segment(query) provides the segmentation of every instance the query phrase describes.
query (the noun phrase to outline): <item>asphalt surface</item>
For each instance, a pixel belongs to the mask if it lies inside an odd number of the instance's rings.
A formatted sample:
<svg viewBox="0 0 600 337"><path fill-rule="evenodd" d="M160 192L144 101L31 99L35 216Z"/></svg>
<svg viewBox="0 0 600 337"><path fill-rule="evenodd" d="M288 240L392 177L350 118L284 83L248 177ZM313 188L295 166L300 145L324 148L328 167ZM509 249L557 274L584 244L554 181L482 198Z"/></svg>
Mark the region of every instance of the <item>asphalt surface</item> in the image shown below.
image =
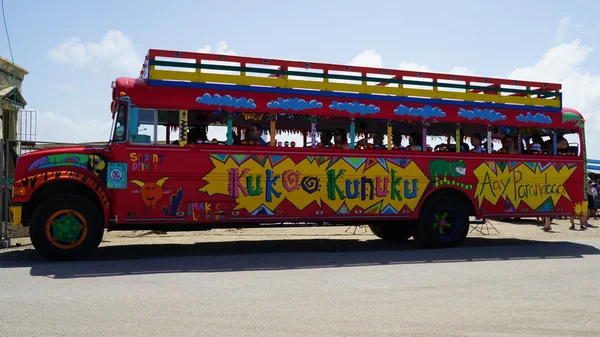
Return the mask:
<svg viewBox="0 0 600 337"><path fill-rule="evenodd" d="M600 336L600 240L540 242L526 240L469 238L462 248L439 250L419 250L410 243L394 247L379 240L283 240L237 242L224 246L220 243L184 245L170 244L150 247L139 245L101 247L98 258L87 262L46 263L31 251L13 251L0 254L0 336L366 336Z"/></svg>

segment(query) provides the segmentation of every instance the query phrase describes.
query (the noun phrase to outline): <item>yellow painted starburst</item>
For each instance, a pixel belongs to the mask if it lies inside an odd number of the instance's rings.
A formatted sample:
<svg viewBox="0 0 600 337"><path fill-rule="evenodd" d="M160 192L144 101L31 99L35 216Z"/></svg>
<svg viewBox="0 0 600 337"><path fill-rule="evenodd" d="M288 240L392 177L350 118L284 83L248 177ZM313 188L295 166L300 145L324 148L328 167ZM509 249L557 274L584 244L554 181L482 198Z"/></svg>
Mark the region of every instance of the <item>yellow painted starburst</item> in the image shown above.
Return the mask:
<svg viewBox="0 0 600 337"><path fill-rule="evenodd" d="M565 184L576 169L576 167L568 168L565 164L559 169L552 165L541 171L540 164L535 165L535 169L525 164L521 164L511 169L508 164L501 166L496 163L483 163L473 171L478 180L475 196L478 200L480 208L484 199L495 205L501 197L509 199L512 204L516 206L522 201L530 207L536 209L550 197L555 205L563 197L570 201L571 199L566 189ZM489 165L495 165L495 173L492 169Z"/></svg>
<svg viewBox="0 0 600 337"><path fill-rule="evenodd" d="M214 168L203 178L208 184L198 190L211 195L228 195L235 199L236 203L235 209L244 209L250 213L263 205L274 211L285 198L301 211L315 201L321 208L323 203L336 211L344 205L350 210L356 206L365 209L381 202L382 209L389 205L398 211L406 204L411 210L415 209L429 182L426 176L414 162L410 162L405 168L387 160L385 168L379 161L365 170L367 159L355 158L348 161L341 158L324 158L318 161L313 158L306 158L297 163L288 157L271 164L273 157L269 158L262 163L250 158L239 165L231 155L223 161L216 158L211 158Z"/></svg>

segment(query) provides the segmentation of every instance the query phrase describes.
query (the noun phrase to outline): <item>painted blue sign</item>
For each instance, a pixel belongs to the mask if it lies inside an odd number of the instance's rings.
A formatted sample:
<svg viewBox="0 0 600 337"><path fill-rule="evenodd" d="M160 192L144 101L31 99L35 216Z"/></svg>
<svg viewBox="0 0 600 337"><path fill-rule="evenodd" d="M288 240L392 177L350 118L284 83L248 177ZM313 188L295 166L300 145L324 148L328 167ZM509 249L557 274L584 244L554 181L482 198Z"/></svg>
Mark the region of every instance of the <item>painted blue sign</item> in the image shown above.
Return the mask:
<svg viewBox="0 0 600 337"><path fill-rule="evenodd" d="M107 172L107 187L110 189L127 189L127 163L109 162Z"/></svg>

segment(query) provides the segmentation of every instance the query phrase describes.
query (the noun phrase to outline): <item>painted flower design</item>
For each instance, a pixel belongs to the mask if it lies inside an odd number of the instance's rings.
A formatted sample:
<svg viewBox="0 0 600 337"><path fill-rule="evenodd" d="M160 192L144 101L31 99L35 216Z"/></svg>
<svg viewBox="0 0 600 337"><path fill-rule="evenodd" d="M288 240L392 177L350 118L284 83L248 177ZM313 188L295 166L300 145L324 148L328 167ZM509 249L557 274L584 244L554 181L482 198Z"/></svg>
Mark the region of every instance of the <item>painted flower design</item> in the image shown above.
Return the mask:
<svg viewBox="0 0 600 337"><path fill-rule="evenodd" d="M435 228L441 233L439 234L443 234L443 230L446 228L451 227L451 225L446 219L448 215L448 213L444 212L443 213L439 213L435 214L435 218L434 227Z"/></svg>

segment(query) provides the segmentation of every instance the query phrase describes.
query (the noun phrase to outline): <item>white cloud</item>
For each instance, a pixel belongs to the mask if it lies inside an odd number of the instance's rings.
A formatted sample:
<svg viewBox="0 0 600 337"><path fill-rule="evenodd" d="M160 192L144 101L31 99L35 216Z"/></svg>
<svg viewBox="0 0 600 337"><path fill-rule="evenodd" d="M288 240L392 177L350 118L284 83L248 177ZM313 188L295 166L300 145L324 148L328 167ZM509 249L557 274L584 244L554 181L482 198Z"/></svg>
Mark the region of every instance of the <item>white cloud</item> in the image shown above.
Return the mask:
<svg viewBox="0 0 600 337"><path fill-rule="evenodd" d="M38 112L37 117L35 134L35 138L40 141L45 141L71 143L92 142L107 141L110 135L110 131L112 124L110 117L104 120L86 120L77 122L63 115L50 112Z"/></svg>
<svg viewBox="0 0 600 337"><path fill-rule="evenodd" d="M226 41L222 40L218 42L215 50L214 53L218 54L233 55L237 55L234 50L229 49L229 47ZM206 45L196 50L198 51L196 52L205 53L211 53L212 49L211 45Z"/></svg>
<svg viewBox="0 0 600 337"><path fill-rule="evenodd" d="M509 74L509 77L517 79L539 81L562 81L573 76L573 72L580 72L579 66L589 55L593 50L593 48L581 45L580 40L575 40L569 43L562 43L552 48L545 53L540 60L536 62L533 66L518 68Z"/></svg>
<svg viewBox="0 0 600 337"><path fill-rule="evenodd" d="M509 78L537 81L553 82L562 84L563 106L573 108L581 112L586 120L586 140L588 145L600 142L600 75L595 75L584 69L583 64L590 56L594 49L588 46L583 45L577 39L569 43L562 43L552 48L543 55L540 60L531 66L518 68L508 75ZM586 146L591 158L600 158L600 149L593 146Z"/></svg>
<svg viewBox="0 0 600 337"><path fill-rule="evenodd" d="M404 61L406 62L401 62L398 67L399 70L416 71L428 72L432 71L426 66L415 62L408 62Z"/></svg>
<svg viewBox="0 0 600 337"><path fill-rule="evenodd" d="M517 68L507 76L511 78L536 81L544 81L562 83L563 101L563 105L572 107L582 112L586 117L589 122L594 121L592 129L596 131L600 130L599 118L600 110L600 75L594 75L582 68L582 64L588 59L594 49L590 47L582 45L579 40L575 40L569 43L562 43L552 48L543 55L541 59L531 66L527 67Z"/></svg>
<svg viewBox="0 0 600 337"><path fill-rule="evenodd" d="M473 76L477 76L476 75L475 71L467 67L463 66L454 66L449 72L449 73L457 75Z"/></svg>
<svg viewBox="0 0 600 337"><path fill-rule="evenodd" d="M565 39L567 35L568 30L571 25L571 19L568 17L562 17L559 21L555 37L557 42L559 42Z"/></svg>
<svg viewBox="0 0 600 337"><path fill-rule="evenodd" d="M111 30L104 34L101 40L97 42L85 42L79 37L73 37L62 42L49 50L49 56L52 61L62 64L70 64L76 67L93 66L97 67L99 63L106 63L116 70L122 71L131 74L137 74L140 70L144 59L137 53L129 37L118 30Z"/></svg>
<svg viewBox="0 0 600 337"><path fill-rule="evenodd" d="M353 58L349 63L349 65L371 67L382 68L384 65L382 57L377 53L375 49L367 49L362 52Z"/></svg>

